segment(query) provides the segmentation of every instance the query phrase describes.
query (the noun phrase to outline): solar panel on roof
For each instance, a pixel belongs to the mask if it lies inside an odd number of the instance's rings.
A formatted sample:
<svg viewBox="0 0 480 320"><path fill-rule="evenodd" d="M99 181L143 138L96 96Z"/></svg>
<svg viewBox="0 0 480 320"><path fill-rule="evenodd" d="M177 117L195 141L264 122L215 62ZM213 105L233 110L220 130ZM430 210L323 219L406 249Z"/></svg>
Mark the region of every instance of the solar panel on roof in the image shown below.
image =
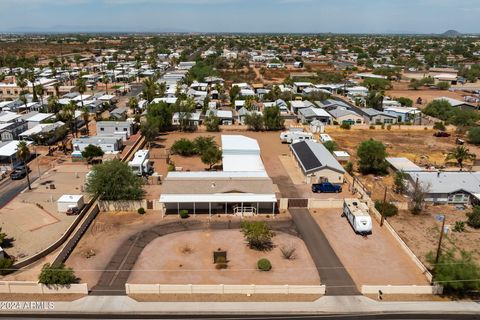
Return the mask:
<svg viewBox="0 0 480 320"><path fill-rule="evenodd" d="M305 142L299 142L294 144L293 143L292 147L297 155L305 170L308 171L322 166L321 162L318 159L309 147Z"/></svg>

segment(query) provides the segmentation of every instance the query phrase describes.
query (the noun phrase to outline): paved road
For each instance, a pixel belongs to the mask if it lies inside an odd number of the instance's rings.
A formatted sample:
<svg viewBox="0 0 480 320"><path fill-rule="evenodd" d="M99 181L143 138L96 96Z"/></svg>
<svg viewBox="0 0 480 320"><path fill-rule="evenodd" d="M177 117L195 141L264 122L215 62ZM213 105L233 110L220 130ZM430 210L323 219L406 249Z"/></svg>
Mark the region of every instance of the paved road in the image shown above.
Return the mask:
<svg viewBox="0 0 480 320"><path fill-rule="evenodd" d="M300 320L304 319L313 320L363 320L375 319L382 320L401 320L406 319L417 320L428 320L432 319L447 320L462 320L479 319L479 315L465 314L412 314L409 313L405 314L373 314L345 315L337 314L314 315L308 316L304 315L268 316L251 316L247 315L243 316L208 315L196 316L168 315L155 315L151 314L135 315L96 314L80 315L75 315L71 314L65 315L38 315L32 314L28 315L24 314L20 315L8 316L0 314L0 318L17 319L87 319L176 319L203 319L228 320L239 319L262 320L275 320L283 319Z"/></svg>
<svg viewBox="0 0 480 320"><path fill-rule="evenodd" d="M299 232L300 232L306 245L319 272L322 284L326 284L326 295L355 295L359 294L354 282L330 245L323 232L320 228L307 209L303 208L291 208L290 212Z"/></svg>
<svg viewBox="0 0 480 320"><path fill-rule="evenodd" d="M151 227L146 227L146 229L128 238L117 250L105 269L108 270L103 272L96 286L92 288L91 295L125 295L125 285L136 262L143 249L152 241L161 236L173 233L194 230L206 230L211 229L215 230L236 229L240 229L240 221L214 221L210 222L195 220L187 220L161 224ZM294 223L291 221L278 221L270 221L269 224L272 229L292 234L298 236Z"/></svg>

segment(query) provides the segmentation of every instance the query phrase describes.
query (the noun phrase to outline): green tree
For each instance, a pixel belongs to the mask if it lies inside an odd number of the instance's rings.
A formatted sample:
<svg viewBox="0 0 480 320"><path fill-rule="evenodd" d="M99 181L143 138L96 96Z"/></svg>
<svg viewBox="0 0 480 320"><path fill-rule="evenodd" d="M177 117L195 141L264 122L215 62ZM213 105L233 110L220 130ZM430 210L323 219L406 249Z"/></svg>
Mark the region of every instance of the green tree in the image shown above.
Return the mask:
<svg viewBox="0 0 480 320"><path fill-rule="evenodd" d="M103 150L99 147L94 145L89 144L91 145L86 146L84 150L81 154L84 159L91 159L95 157L102 157L104 154Z"/></svg>
<svg viewBox="0 0 480 320"><path fill-rule="evenodd" d="M139 106L138 100L134 97L130 97L127 103L127 106L131 109L134 114L137 114Z"/></svg>
<svg viewBox="0 0 480 320"><path fill-rule="evenodd" d="M0 259L0 275L6 275L13 271L12 269L13 261L11 258L4 258Z"/></svg>
<svg viewBox="0 0 480 320"><path fill-rule="evenodd" d="M464 170L463 169L463 165L465 161L473 161L476 159L476 155L471 153L470 153L469 149L464 146L457 146L457 147L449 151L449 152L446 157L446 161L452 160L456 160L457 163L460 168L460 171Z"/></svg>
<svg viewBox="0 0 480 320"><path fill-rule="evenodd" d="M438 82L440 83L436 83L438 84L436 85L438 89L442 90L446 90L450 89L450 83L446 82Z"/></svg>
<svg viewBox="0 0 480 320"><path fill-rule="evenodd" d="M195 143L187 139L183 138L182 139L176 140L173 144L170 150L172 154L177 154L183 156L191 156L197 154L198 154Z"/></svg>
<svg viewBox="0 0 480 320"><path fill-rule="evenodd" d="M198 136L200 137L195 138L193 142L195 152L201 155L206 151L213 148L217 148L217 145L214 139L214 137L210 136L206 137L202 136Z"/></svg>
<svg viewBox="0 0 480 320"><path fill-rule="evenodd" d="M76 82L76 86L79 93L80 93L81 102L82 110L84 106L83 99L83 94L87 91L87 87L85 79L80 76L77 80Z"/></svg>
<svg viewBox="0 0 480 320"><path fill-rule="evenodd" d="M244 123L248 126L249 130L258 131L260 131L264 129L264 120L262 115L257 113L250 113L245 116L245 118Z"/></svg>
<svg viewBox="0 0 480 320"><path fill-rule="evenodd" d="M377 78L366 78L362 84L370 90L375 91L383 91L387 90L391 88L391 84L389 80Z"/></svg>
<svg viewBox="0 0 480 320"><path fill-rule="evenodd" d="M222 157L222 152L219 148L215 146L216 147L211 147L203 151L201 155L201 160L204 164L209 165L209 170L211 170L214 165L221 161Z"/></svg>
<svg viewBox="0 0 480 320"><path fill-rule="evenodd" d="M266 222L260 221L243 221L241 224L241 232L243 233L249 247L254 250L263 251L271 250L273 247L272 238L274 234L268 226Z"/></svg>
<svg viewBox="0 0 480 320"><path fill-rule="evenodd" d="M476 145L480 144L480 127L472 127L468 132L468 138L471 143Z"/></svg>
<svg viewBox="0 0 480 320"><path fill-rule="evenodd" d="M86 130L87 134L88 137L89 133L89 123L90 115L88 110L86 107L82 109L82 115L81 115L85 123Z"/></svg>
<svg viewBox="0 0 480 320"><path fill-rule="evenodd" d="M454 294L463 295L472 291L476 291L480 290L480 269L473 259L471 253L462 250L459 253L454 250L448 250L440 255L437 265L435 262L435 255L432 251L427 255L427 259L433 267L434 281L442 285L446 294Z"/></svg>
<svg viewBox="0 0 480 320"><path fill-rule="evenodd" d="M265 108L263 114L263 118L264 128L267 130L271 131L276 130L280 130L284 128L284 120L281 116L280 109L276 106L274 107Z"/></svg>
<svg viewBox="0 0 480 320"><path fill-rule="evenodd" d="M62 264L58 266L50 265L52 264L48 263L43 266L40 274L38 279L39 283L47 285L68 285L76 282L77 279L72 268L67 267Z"/></svg>
<svg viewBox="0 0 480 320"><path fill-rule="evenodd" d="M384 96L382 92L372 91L370 91L365 100L366 105L368 108L372 108L381 111L383 111L383 104Z"/></svg>
<svg viewBox="0 0 480 320"><path fill-rule="evenodd" d="M108 96L108 83L110 83L110 77L106 75L105 74L102 78L102 83L105 84L106 93Z"/></svg>
<svg viewBox="0 0 480 320"><path fill-rule="evenodd" d="M402 106L408 107L412 107L413 105L413 100L410 99L405 97L398 97L400 98L395 98L395 100L399 102Z"/></svg>
<svg viewBox="0 0 480 320"><path fill-rule="evenodd" d="M220 119L212 113L211 113L205 118L204 123L208 132L219 132L220 130Z"/></svg>
<svg viewBox="0 0 480 320"><path fill-rule="evenodd" d="M241 91L240 87L236 86L233 86L230 91L230 95L231 103L233 104L236 99L240 93Z"/></svg>
<svg viewBox="0 0 480 320"><path fill-rule="evenodd" d="M154 118L147 118L147 121L143 122L140 129L142 134L147 142L148 146L149 149L151 144L154 140L155 140L159 133L159 130L158 119Z"/></svg>
<svg viewBox="0 0 480 320"><path fill-rule="evenodd" d="M405 172L401 171L397 171L395 174L394 179L394 188L395 192L399 194L403 194L406 192L407 188L407 184L406 178L407 180L407 175Z"/></svg>
<svg viewBox="0 0 480 320"><path fill-rule="evenodd" d="M158 102L160 103L149 104L147 112L147 120L156 123L158 127L159 132L164 132L170 130L172 127L172 121L173 111L172 107L164 102Z"/></svg>
<svg viewBox="0 0 480 320"><path fill-rule="evenodd" d="M479 229L480 227L480 206L474 206L472 210L472 211L467 214L467 224L471 227L477 229Z"/></svg>
<svg viewBox="0 0 480 320"><path fill-rule="evenodd" d="M19 159L21 159L22 163L26 168L27 166L27 162L30 158L31 154L28 146L26 142L22 141L18 143L17 148L16 154ZM28 168L27 168L26 173L27 181L29 190L31 190L31 185L29 175Z"/></svg>
<svg viewBox="0 0 480 320"><path fill-rule="evenodd" d="M331 140L324 142L323 145L330 153L333 153L336 149L337 151L337 143L335 141Z"/></svg>
<svg viewBox="0 0 480 320"><path fill-rule="evenodd" d="M141 178L135 175L135 174L130 168L127 163L122 162L118 160L113 160L97 165L93 166L92 173L89 178L86 185L86 190L89 195L93 197L98 197L102 200L109 200L113 201L122 200L141 200L144 195L144 191L142 188L143 182Z"/></svg>
<svg viewBox="0 0 480 320"><path fill-rule="evenodd" d="M357 150L357 155L359 159L359 171L363 174L385 174L389 164L385 161L387 154L385 146L379 141L371 139L370 140L364 141L360 144Z"/></svg>

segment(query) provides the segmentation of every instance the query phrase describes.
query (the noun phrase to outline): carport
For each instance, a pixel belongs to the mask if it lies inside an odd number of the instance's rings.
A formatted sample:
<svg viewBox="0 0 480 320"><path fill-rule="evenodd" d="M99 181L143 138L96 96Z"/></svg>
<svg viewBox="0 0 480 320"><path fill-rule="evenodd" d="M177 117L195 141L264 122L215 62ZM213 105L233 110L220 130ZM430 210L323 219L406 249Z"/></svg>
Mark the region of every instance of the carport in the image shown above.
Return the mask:
<svg viewBox="0 0 480 320"><path fill-rule="evenodd" d="M179 216L181 210L189 210L195 215L198 213L208 213L210 217L213 213L217 214L224 213L222 214L251 215L255 215L261 213L270 213L275 214L277 200L274 194L251 194L231 193L229 194L201 194L197 195L187 194L171 194L161 195L160 202L164 204L166 211L176 211Z"/></svg>

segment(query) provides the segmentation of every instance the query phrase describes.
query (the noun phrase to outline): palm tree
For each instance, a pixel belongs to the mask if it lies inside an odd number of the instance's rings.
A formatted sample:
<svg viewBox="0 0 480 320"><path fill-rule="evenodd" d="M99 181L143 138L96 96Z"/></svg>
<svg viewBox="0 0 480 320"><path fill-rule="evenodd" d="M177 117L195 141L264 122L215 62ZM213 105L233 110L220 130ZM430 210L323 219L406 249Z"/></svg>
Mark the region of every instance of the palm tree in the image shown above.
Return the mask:
<svg viewBox="0 0 480 320"><path fill-rule="evenodd" d="M53 85L54 89L55 89L55 93L57 97L60 95L60 88L61 84L59 82L55 82Z"/></svg>
<svg viewBox="0 0 480 320"><path fill-rule="evenodd" d="M76 103L74 101L70 101L70 103L63 108L63 114L69 124L71 130L73 135L74 134L76 138L77 136L77 128L75 116L75 111L77 107Z"/></svg>
<svg viewBox="0 0 480 320"><path fill-rule="evenodd" d="M85 79L80 76L77 80L76 83L77 88L79 93L80 93L82 109L84 107L83 102L83 93L85 93L87 89L87 87Z"/></svg>
<svg viewBox="0 0 480 320"><path fill-rule="evenodd" d="M28 84L25 78L21 77L18 77L16 81L16 85L20 88L22 92L24 91Z"/></svg>
<svg viewBox="0 0 480 320"><path fill-rule="evenodd" d="M456 160L458 165L459 165L461 172L463 169L463 163L466 161L473 161L476 159L476 155L469 152L469 149L463 146L459 146L453 149L447 154L446 161L451 160Z"/></svg>
<svg viewBox="0 0 480 320"><path fill-rule="evenodd" d="M133 113L136 114L138 110L139 105L138 101L135 97L131 97L128 102L127 104L130 109L132 109Z"/></svg>
<svg viewBox="0 0 480 320"><path fill-rule="evenodd" d="M104 75L102 79L102 81L105 85L106 91L107 96L108 94L108 83L110 82L110 78L106 75Z"/></svg>
<svg viewBox="0 0 480 320"><path fill-rule="evenodd" d="M42 84L38 84L40 85L37 85L35 89L37 93L40 97L40 100L43 108L43 96L45 93L45 89Z"/></svg>
<svg viewBox="0 0 480 320"><path fill-rule="evenodd" d="M52 113L57 113L58 107L58 98L55 96L51 96L48 98L47 105L47 112Z"/></svg>
<svg viewBox="0 0 480 320"><path fill-rule="evenodd" d="M89 119L90 115L87 108L83 108L82 111L82 117L85 122L86 129L87 133L87 136L89 136Z"/></svg>
<svg viewBox="0 0 480 320"><path fill-rule="evenodd" d="M21 159L26 171L26 174L28 186L29 190L31 190L31 185L29 175L28 168L26 164L27 161L30 157L30 151L26 142L22 141L18 143L17 147L17 151L16 153L18 158Z"/></svg>

